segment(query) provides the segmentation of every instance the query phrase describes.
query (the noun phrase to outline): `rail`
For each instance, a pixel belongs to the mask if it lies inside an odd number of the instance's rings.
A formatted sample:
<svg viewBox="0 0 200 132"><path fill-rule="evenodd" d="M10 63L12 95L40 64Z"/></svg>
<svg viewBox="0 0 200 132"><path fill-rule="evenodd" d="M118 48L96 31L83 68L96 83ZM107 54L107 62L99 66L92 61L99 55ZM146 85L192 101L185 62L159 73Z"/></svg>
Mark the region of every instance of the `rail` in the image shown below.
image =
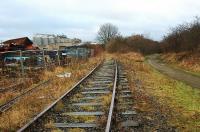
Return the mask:
<svg viewBox="0 0 200 132"><path fill-rule="evenodd" d="M77 87L78 86L85 80L100 66L102 62L100 62L96 67L92 69L89 73L78 82L69 90L66 92L59 98L46 108L40 113L35 117L32 119L25 125L16 132L21 132L26 130L27 128L31 126L31 124L32 124L41 117L53 107L61 100L65 97L67 96L74 91L75 87L76 89Z"/></svg>
<svg viewBox="0 0 200 132"><path fill-rule="evenodd" d="M112 97L110 106L109 113L107 121L106 129L105 132L109 132L111 128L112 121L113 109L114 109L115 97L117 84L118 72L118 67L116 61L115 64L116 62L115 76L114 84L113 89Z"/></svg>

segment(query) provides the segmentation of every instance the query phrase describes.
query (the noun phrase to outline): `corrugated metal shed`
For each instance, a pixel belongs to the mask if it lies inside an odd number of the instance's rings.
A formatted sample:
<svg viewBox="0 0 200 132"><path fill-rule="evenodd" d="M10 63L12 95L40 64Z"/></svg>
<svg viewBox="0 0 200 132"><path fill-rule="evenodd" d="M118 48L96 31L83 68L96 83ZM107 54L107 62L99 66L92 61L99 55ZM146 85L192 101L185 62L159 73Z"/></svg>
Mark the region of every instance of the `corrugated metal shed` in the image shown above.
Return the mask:
<svg viewBox="0 0 200 132"><path fill-rule="evenodd" d="M27 37L22 37L24 38L11 39L3 42L4 45L25 45L23 46L27 45L31 45L34 43Z"/></svg>
<svg viewBox="0 0 200 132"><path fill-rule="evenodd" d="M69 46L71 47L66 47L64 51L63 50L63 55L65 55L71 57L78 57L79 58L84 57L88 57L90 54L90 49L85 47L77 46Z"/></svg>
<svg viewBox="0 0 200 132"><path fill-rule="evenodd" d="M3 42L3 49L4 47L5 51L10 50L14 51L15 50L33 50L37 48L33 46L33 42L27 37L22 37L24 38L20 38L8 40Z"/></svg>

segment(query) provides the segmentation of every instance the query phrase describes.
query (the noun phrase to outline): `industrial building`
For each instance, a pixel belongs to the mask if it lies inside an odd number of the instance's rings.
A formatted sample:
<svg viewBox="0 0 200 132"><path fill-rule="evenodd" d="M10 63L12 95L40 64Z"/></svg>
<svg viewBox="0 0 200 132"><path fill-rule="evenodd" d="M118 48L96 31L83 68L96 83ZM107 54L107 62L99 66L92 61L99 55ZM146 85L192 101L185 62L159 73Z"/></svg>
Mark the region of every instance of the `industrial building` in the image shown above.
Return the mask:
<svg viewBox="0 0 200 132"><path fill-rule="evenodd" d="M76 38L72 39L68 38L66 35L62 35L46 34L36 34L33 36L33 40L34 44L37 44L40 49L56 50L64 49L64 48L69 46L73 46L79 43L81 43L81 40Z"/></svg>

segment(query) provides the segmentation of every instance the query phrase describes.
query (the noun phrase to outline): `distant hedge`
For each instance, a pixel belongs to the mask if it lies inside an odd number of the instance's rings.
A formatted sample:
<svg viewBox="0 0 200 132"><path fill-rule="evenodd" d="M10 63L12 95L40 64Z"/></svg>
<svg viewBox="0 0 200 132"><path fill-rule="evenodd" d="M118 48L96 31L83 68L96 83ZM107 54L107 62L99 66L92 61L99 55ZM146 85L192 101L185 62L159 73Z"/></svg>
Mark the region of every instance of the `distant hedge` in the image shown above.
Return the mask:
<svg viewBox="0 0 200 132"><path fill-rule="evenodd" d="M142 35L136 35L132 36L124 38L120 36L108 42L108 44L106 46L106 50L111 53L116 52L124 53L132 51L139 52L143 54L151 54L156 52L160 52L160 48L159 43L150 39L146 38Z"/></svg>

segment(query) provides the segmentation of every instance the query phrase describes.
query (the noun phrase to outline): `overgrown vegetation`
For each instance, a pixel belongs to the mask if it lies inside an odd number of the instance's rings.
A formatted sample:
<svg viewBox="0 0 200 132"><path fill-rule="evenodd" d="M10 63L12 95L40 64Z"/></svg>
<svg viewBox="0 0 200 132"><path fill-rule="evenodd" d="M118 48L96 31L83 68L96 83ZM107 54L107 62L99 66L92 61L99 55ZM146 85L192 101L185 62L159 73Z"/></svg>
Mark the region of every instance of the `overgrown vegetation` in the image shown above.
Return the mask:
<svg viewBox="0 0 200 132"><path fill-rule="evenodd" d="M1 114L0 119L0 131L14 131L25 124L27 121L41 111L51 103L54 101L75 84L81 78L98 63L101 61L101 57L90 58L86 63L80 62L74 63L71 65L65 68L57 68L57 70L51 72L47 72L42 75L43 80L44 79L48 79L50 77L55 76L57 72L58 73L65 71L67 72L71 72L72 74L70 78L57 78L53 79L50 83L35 91L29 95L24 97L15 105L14 105L12 109L6 112ZM58 107L58 111L62 107L64 106L60 103Z"/></svg>
<svg viewBox="0 0 200 132"><path fill-rule="evenodd" d="M106 48L108 52L113 53L115 52L126 53L130 51L138 52L147 55L145 54L162 53L166 53L176 52L174 53L183 52L191 52L189 51L195 52L199 52L200 50L200 18L196 16L196 19L192 22L179 25L171 29L171 30L168 34L164 36L163 40L159 42L153 40L145 37L142 35L134 35L129 37L125 37L119 36L112 39L106 43Z"/></svg>
<svg viewBox="0 0 200 132"><path fill-rule="evenodd" d="M162 42L162 48L163 52L175 52L190 51L200 51L200 20L197 16L196 18L193 22L189 23L182 24L177 26L178 27L172 28L171 32L167 34L164 38Z"/></svg>
<svg viewBox="0 0 200 132"><path fill-rule="evenodd" d="M179 53L167 53L162 55L161 58L164 62L169 64L171 66L175 68L181 69L186 71L191 74L195 75L200 76L200 54L197 52L193 53L195 52L181 52Z"/></svg>
<svg viewBox="0 0 200 132"><path fill-rule="evenodd" d="M177 131L199 131L200 129L200 97L199 95L200 93L199 89L194 89L187 85L181 82L172 79L156 71L148 65L147 65L143 56L137 53L130 53L126 54L117 54L111 55L120 61L125 67L128 71L128 79L131 84L131 87L134 92L134 99L136 104L135 108L142 113L143 118L149 122L155 123L157 126L148 126L148 123L144 126L148 131L152 130L153 131L159 128L163 128L166 124L163 124L163 120L167 119L167 124L179 130ZM159 120L159 122L156 121Z"/></svg>
<svg viewBox="0 0 200 132"><path fill-rule="evenodd" d="M133 51L145 54L150 54L158 52L160 52L160 50L159 43L150 39L146 38L142 35L136 35L132 36L124 38L121 36L119 36L114 39L113 39L107 43L106 48L106 50L110 53L116 53L114 52L122 53L126 53L132 51Z"/></svg>
<svg viewBox="0 0 200 132"><path fill-rule="evenodd" d="M200 52L199 54L200 48L200 18L196 17L196 19L189 23L182 24L175 27L171 29L171 31L165 36L164 37L162 41L158 42L145 37L142 35L136 35L128 37L125 37L119 36L112 39L106 44L106 50L110 53L120 53L137 52L146 55L158 53L162 53L162 57L161 58L171 65L172 64L176 68L183 69L187 71L189 71L193 74L200 75ZM197 74L195 73L198 72Z"/></svg>

